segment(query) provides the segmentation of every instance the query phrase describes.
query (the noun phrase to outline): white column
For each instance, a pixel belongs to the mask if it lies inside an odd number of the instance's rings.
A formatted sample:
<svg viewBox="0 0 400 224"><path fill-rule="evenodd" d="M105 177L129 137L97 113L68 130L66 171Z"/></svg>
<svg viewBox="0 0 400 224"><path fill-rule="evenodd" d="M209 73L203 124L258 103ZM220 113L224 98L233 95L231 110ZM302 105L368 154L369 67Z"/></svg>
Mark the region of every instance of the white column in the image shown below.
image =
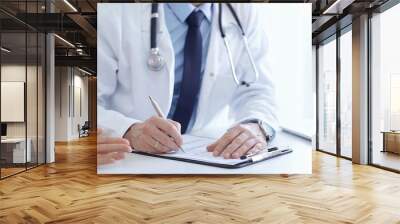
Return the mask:
<svg viewBox="0 0 400 224"><path fill-rule="evenodd" d="M55 146L54 142L55 126L55 53L54 34L47 34L46 39L46 59L47 63L46 72L46 147L46 163L51 163L55 161Z"/></svg>
<svg viewBox="0 0 400 224"><path fill-rule="evenodd" d="M353 63L352 70L352 95L353 93L352 108L352 159L354 163L363 164L368 164L368 15L361 15L361 16L353 20L352 29L353 32L352 37L352 65Z"/></svg>

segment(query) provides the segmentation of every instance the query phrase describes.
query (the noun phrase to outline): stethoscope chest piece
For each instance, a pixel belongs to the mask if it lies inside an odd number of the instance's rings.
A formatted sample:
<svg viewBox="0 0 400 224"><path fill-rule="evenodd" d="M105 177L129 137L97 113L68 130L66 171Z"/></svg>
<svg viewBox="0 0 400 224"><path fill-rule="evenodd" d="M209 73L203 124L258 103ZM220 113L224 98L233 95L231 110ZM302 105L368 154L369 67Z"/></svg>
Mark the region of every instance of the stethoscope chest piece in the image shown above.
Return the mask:
<svg viewBox="0 0 400 224"><path fill-rule="evenodd" d="M150 51L147 63L149 68L154 71L159 71L164 67L165 61L163 57L161 55L158 48L152 48Z"/></svg>

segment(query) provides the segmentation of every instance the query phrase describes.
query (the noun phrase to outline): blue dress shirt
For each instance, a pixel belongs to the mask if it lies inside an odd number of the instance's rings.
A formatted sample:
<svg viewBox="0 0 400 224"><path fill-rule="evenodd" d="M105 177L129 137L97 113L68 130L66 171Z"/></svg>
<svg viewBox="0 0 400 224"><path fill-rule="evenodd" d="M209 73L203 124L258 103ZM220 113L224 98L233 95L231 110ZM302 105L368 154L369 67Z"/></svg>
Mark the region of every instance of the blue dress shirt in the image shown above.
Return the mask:
<svg viewBox="0 0 400 224"><path fill-rule="evenodd" d="M175 112L180 93L183 76L184 54L184 48L188 26L185 20L194 10L201 10L205 17L200 26L200 30L202 37L203 43L201 73L201 77L203 75L206 62L209 43L210 38L211 24L213 13L213 3L204 3L197 7L190 3L166 3L164 6L166 25L170 35L175 56L175 78L173 96L171 108L168 114L168 118L171 118ZM187 132L190 132L196 119L198 98L200 96L197 96L193 113L187 128Z"/></svg>
<svg viewBox="0 0 400 224"><path fill-rule="evenodd" d="M195 10L201 10L205 16L205 19L201 22L200 31L202 35L203 43L202 61L201 70L201 77L203 75L206 62L211 30L211 25L213 14L213 3L204 3L196 7L191 3L166 3L164 6L166 25L171 38L172 43L175 56L175 78L173 96L171 108L168 114L168 118L171 119L176 109L180 93L181 83L183 78L184 52L184 48L188 26L186 23L186 18ZM198 98L197 96L193 113L187 128L187 132L190 132L196 119ZM275 134L275 130L268 126L266 132L272 136L269 137L274 138ZM250 120L249 121L245 121L242 123L256 123L256 120Z"/></svg>

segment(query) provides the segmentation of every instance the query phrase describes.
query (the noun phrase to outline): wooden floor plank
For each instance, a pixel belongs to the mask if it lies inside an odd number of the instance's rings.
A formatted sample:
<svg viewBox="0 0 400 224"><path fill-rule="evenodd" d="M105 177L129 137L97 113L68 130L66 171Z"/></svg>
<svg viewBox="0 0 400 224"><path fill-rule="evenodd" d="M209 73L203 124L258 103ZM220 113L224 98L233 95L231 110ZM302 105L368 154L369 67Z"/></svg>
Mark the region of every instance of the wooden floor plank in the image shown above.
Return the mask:
<svg viewBox="0 0 400 224"><path fill-rule="evenodd" d="M56 153L56 163L43 166L0 181L0 223L395 223L400 224L400 175L368 166L354 165L351 162L318 152L313 152L313 175L239 175L233 176L213 175L181 175L177 176L167 175L158 176L130 175L100 176L96 175L96 141L93 136L74 142L57 144Z"/></svg>

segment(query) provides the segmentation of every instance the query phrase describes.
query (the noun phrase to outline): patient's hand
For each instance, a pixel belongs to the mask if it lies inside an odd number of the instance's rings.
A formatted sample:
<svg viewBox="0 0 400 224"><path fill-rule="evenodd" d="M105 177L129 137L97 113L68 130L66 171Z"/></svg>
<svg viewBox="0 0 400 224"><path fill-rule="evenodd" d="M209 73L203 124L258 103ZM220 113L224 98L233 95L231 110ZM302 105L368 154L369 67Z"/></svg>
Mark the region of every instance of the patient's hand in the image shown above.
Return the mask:
<svg viewBox="0 0 400 224"><path fill-rule="evenodd" d="M222 156L226 159L237 159L244 155L248 153L256 153L267 145L266 137L262 132L258 124L254 123L247 124L243 124L237 125L228 130L223 136L214 143L208 146L207 149L209 152L213 152L213 156Z"/></svg>
<svg viewBox="0 0 400 224"><path fill-rule="evenodd" d="M97 143L97 164L100 165L105 164L109 164L122 159L125 157L125 153L133 151L131 147L128 140L121 138L105 137L107 136L102 135L102 133L101 129L98 130Z"/></svg>

